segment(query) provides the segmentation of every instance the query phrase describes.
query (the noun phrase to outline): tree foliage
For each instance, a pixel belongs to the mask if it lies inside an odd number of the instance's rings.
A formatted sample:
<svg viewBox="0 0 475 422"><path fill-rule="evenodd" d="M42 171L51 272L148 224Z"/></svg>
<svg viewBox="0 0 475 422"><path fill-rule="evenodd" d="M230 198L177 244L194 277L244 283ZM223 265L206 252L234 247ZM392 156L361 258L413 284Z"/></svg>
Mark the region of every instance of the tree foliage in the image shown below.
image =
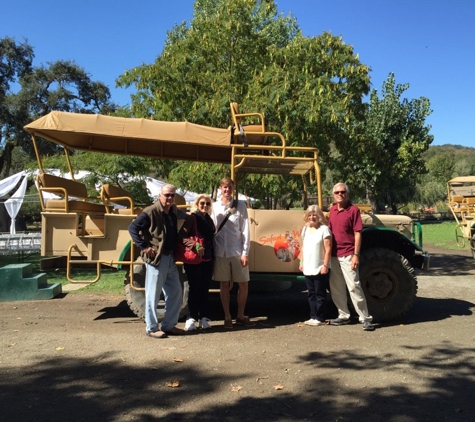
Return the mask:
<svg viewBox="0 0 475 422"><path fill-rule="evenodd" d="M115 106L110 100L110 91L103 83L93 81L88 73L74 62L61 60L36 67L32 67L33 49L28 43L18 44L10 38L0 39L0 134L1 138L0 163L0 173L6 176L11 172L22 169L11 169L13 148L19 148L33 160L34 156L31 140L22 127L28 123L54 110L81 113L99 113L108 114L114 111ZM46 155L56 153L57 149L49 142L39 143L40 152Z"/></svg>
<svg viewBox="0 0 475 422"><path fill-rule="evenodd" d="M426 163L427 173L422 176L417 186L417 193L415 199L422 206L440 208L447 200L447 182L455 177L462 176L471 176L475 175L475 149L456 145L443 145L441 146L432 146L421 156Z"/></svg>
<svg viewBox="0 0 475 422"><path fill-rule="evenodd" d="M126 87L135 85L137 92L132 97L131 109L134 116L163 120L186 120L215 127L227 127L230 123L229 102L237 101L242 111L259 111L264 113L271 130L283 133L291 145L305 145L319 147L324 154L333 140L338 147L347 148L349 133L364 116L363 95L369 91L368 67L360 63L351 46L346 45L341 38L326 33L314 38L303 37L294 17L279 14L274 0L196 0L194 8L194 16L189 25L183 23L174 27L169 33L163 50L154 63L129 70L118 78L118 85ZM273 193L282 197L289 194L297 198L300 191L292 180L263 175L247 179L245 184L255 197L264 198ZM189 183L192 190L215 185L217 181L216 176L222 169L208 165L189 165L180 165L181 178ZM256 182L252 190L249 180ZM204 176L197 179L196 174Z"/></svg>
<svg viewBox="0 0 475 422"><path fill-rule="evenodd" d="M372 91L361 134L357 133L351 146L346 150L341 150L337 162L350 164L346 167L341 163L340 170L340 175L354 186L363 189L368 200L376 211L388 204L395 213L399 206L408 202L414 197L418 177L426 172L425 164L421 154L428 149L434 137L429 134L430 128L425 121L427 117L431 113L429 99L422 97L418 99L409 100L403 96L410 84L396 84L394 75L390 73L383 85L380 99L377 90Z"/></svg>
<svg viewBox="0 0 475 422"><path fill-rule="evenodd" d="M26 43L17 43L12 39L8 37L0 40L0 146L1 150L0 159L0 175L7 161L7 168L6 175L8 175L12 152L15 144L7 141L13 137L18 125L18 118L21 117L20 111L13 107L11 96L11 87L16 84L21 77L31 71L32 61L34 56L32 47Z"/></svg>

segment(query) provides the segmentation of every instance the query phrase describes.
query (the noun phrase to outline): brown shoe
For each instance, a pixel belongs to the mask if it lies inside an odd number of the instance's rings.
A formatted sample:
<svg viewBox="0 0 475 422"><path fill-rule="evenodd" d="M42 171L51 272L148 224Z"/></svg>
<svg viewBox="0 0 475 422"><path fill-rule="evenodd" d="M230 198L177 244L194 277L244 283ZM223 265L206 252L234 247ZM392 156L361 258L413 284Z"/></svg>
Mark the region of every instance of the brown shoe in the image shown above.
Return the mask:
<svg viewBox="0 0 475 422"><path fill-rule="evenodd" d="M246 316L243 318L236 318L236 324L240 324L248 327L252 327L256 325L254 322L250 321L250 319Z"/></svg>
<svg viewBox="0 0 475 422"><path fill-rule="evenodd" d="M166 335L181 335L185 334L185 332L184 330L177 327L174 327L168 330L164 331Z"/></svg>
<svg viewBox="0 0 475 422"><path fill-rule="evenodd" d="M165 332L161 331L156 331L152 332L148 331L147 330L146 335L152 338L158 339L162 339L167 337L167 335Z"/></svg>
<svg viewBox="0 0 475 422"><path fill-rule="evenodd" d="M231 319L227 320L225 320L224 323L224 328L229 329L233 329L233 324Z"/></svg>

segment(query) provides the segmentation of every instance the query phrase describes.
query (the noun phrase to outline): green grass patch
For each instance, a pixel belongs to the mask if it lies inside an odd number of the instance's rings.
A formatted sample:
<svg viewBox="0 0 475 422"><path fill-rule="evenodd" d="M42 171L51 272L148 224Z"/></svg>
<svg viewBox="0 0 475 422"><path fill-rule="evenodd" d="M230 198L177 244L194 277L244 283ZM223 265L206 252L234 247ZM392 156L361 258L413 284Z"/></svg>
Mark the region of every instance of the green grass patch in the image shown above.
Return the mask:
<svg viewBox="0 0 475 422"><path fill-rule="evenodd" d="M467 244L464 248L460 248L456 243L455 232L456 223L452 221L440 222L422 223L423 241L423 245L429 244L438 247L453 250L471 250ZM125 270L117 270L109 268L103 268L101 271L101 277L99 281L79 290L70 293L78 294L92 292L101 292L123 295L123 282L125 274ZM40 272L40 262L42 258L39 254L34 254L24 255L22 260L20 255L4 255L0 256L0 267L10 264L22 262L31 263L36 273ZM96 269L86 269L74 267L71 275L72 279L77 281L84 280L94 280L96 277ZM44 271L47 275L49 283L61 282L64 285L70 284L66 276L66 270L61 268L52 270Z"/></svg>
<svg viewBox="0 0 475 422"><path fill-rule="evenodd" d="M456 223L453 221L446 221L444 222L422 223L423 245L430 244L439 247L452 250L469 250L469 246L466 244L464 248L459 247L456 242L455 231Z"/></svg>

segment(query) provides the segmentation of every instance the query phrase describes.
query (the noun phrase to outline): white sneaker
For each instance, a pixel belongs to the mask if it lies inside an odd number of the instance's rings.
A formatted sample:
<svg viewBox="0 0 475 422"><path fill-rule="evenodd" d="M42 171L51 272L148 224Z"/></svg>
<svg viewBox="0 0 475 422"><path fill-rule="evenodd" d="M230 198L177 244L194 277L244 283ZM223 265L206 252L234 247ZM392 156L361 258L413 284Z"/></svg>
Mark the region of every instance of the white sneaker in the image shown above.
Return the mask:
<svg viewBox="0 0 475 422"><path fill-rule="evenodd" d="M304 322L305 325L316 326L325 325L325 323L316 319L310 319Z"/></svg>
<svg viewBox="0 0 475 422"><path fill-rule="evenodd" d="M208 318L204 317L199 321L199 327L203 329L210 329L211 327L211 325L209 323L210 320Z"/></svg>
<svg viewBox="0 0 475 422"><path fill-rule="evenodd" d="M196 324L196 320L192 318L190 318L186 320L185 326L184 330L187 331L192 331L197 329Z"/></svg>

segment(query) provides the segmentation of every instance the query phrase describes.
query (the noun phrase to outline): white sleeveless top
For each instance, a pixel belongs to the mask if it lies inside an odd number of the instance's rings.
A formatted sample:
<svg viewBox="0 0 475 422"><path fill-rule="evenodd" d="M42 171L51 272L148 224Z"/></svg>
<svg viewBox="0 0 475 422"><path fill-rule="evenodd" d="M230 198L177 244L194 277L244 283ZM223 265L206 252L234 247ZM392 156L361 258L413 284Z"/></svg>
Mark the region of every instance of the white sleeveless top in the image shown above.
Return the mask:
<svg viewBox="0 0 475 422"><path fill-rule="evenodd" d="M302 246L303 250L302 254L303 268L303 274L308 276L313 275L318 275L324 263L325 252L324 243L324 239L332 236L328 226L321 224L318 229L311 227L305 226L302 231L301 236L303 241ZM328 268L330 268L330 261L328 264Z"/></svg>

